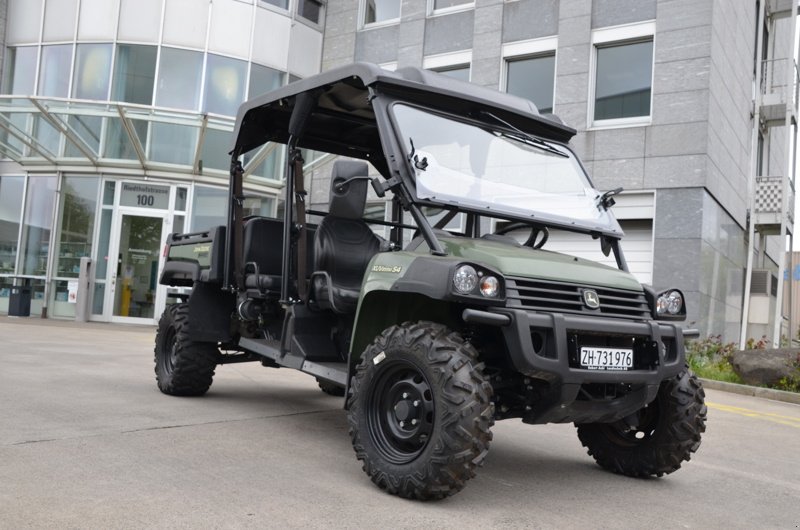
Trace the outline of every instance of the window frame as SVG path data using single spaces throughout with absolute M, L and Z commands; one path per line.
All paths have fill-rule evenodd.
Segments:
M 595 130 L 646 126 L 651 125 L 653 113 L 653 90 L 655 71 L 656 25 L 655 19 L 643 22 L 608 27 L 593 30 L 591 36 L 591 47 L 589 81 L 589 92 L 587 106 L 587 130 Z M 597 74 L 598 50 L 601 48 L 641 43 L 643 42 L 652 42 L 653 50 L 651 61 L 650 96 L 649 115 L 643 116 L 594 120 L 596 94 Z
M 402 17 L 402 0 L 397 0 L 399 7 L 398 17 L 381 21 L 371 22 L 367 23 L 365 20 L 366 14 L 366 9 L 368 0 L 359 0 L 358 21 L 357 30 L 367 30 L 375 28 L 379 28 L 399 24 Z
M 458 5 L 442 8 L 435 8 L 435 0 L 427 0 L 427 7 L 426 12 L 428 17 L 432 17 L 456 13 L 470 10 L 475 8 L 475 0 L 471 0 Z
M 439 72 L 458 69 L 466 66 L 469 70 L 468 82 L 471 82 L 472 78 L 472 49 L 427 56 L 423 58 L 423 69 Z
M 501 51 L 501 72 L 498 89 L 502 92 L 507 93 L 508 83 L 509 63 L 529 59 L 552 56 L 555 58 L 553 71 L 552 110 L 549 112 L 554 115 L 556 111 L 556 96 L 558 65 L 558 36 L 545 37 L 529 40 L 519 41 L 503 44 Z
M 319 7 L 319 20 L 316 22 L 303 16 L 299 12 L 304 0 L 290 0 L 290 8 L 292 3 L 294 3 L 294 7 L 292 11 L 293 15 L 292 16 L 293 20 L 303 23 L 314 29 L 322 30 L 326 18 L 327 2 L 324 0 L 307 0 L 316 3 Z

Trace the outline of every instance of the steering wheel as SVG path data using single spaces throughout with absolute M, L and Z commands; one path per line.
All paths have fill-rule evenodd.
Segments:
M 512 231 L 524 228 L 529 228 L 531 231 L 529 237 L 524 243 L 524 245 L 536 249 L 542 248 L 549 239 L 549 231 L 547 227 L 539 225 L 522 222 L 513 222 L 493 232 L 497 235 L 504 235 Z M 539 234 L 542 234 L 541 240 L 537 241 Z

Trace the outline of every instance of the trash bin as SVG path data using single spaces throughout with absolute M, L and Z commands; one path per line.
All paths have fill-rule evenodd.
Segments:
M 32 287 L 28 285 L 22 286 L 11 286 L 10 291 L 10 295 L 8 311 L 8 316 L 13 316 L 26 317 L 30 316 L 30 312 L 32 291 Z

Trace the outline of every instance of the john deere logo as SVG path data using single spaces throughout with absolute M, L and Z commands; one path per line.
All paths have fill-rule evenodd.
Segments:
M 600 307 L 600 303 L 598 294 L 593 290 L 583 290 L 583 298 L 584 302 L 587 307 L 592 309 L 596 309 Z

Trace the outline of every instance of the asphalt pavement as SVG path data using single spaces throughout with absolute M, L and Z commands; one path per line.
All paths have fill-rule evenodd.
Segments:
M 372 485 L 352 451 L 340 399 L 320 393 L 313 378 L 287 369 L 268 369 L 252 363 L 219 367 L 211 391 L 202 398 L 177 398 L 160 394 L 154 382 L 152 346 L 155 328 L 0 317 L 0 528 L 381 528 L 800 528 L 800 406 L 708 390 L 709 425 L 700 450 L 681 470 L 660 479 L 631 479 L 602 471 L 581 447 L 572 425 L 527 426 L 515 419 L 495 424 L 491 449 L 484 466 L 462 492 L 444 501 L 421 503 L 389 496 Z

